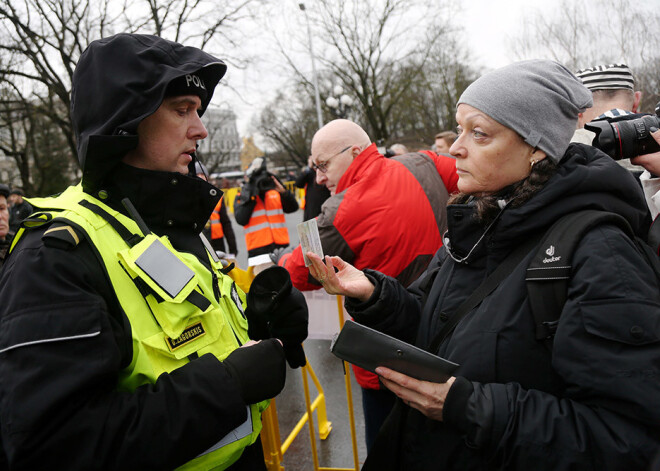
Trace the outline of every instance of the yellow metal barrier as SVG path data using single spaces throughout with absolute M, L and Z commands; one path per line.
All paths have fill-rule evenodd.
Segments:
M 319 393 L 315 400 L 311 403 L 309 408 L 313 411 L 317 409 L 317 414 L 319 422 L 319 435 L 321 439 L 326 439 L 332 428 L 331 423 L 327 419 L 327 415 L 325 399 L 325 395 L 318 379 L 310 365 L 308 364 L 302 368 L 303 382 L 306 403 L 310 403 L 309 396 L 309 389 L 307 383 L 307 375 L 310 375 Z M 308 420 L 309 414 L 309 409 L 302 417 L 284 442 L 281 446 L 281 452 L 285 453 L 297 435 Z
M 261 433 L 262 446 L 264 453 L 266 468 L 270 471 L 281 471 L 285 470 L 281 464 L 283 456 L 280 443 L 280 434 L 276 408 L 276 400 L 272 399 L 270 405 L 262 414 L 262 421 L 263 427 Z
M 359 465 L 353 401 L 349 365 L 344 361 L 345 382 L 353 455 L 354 468 L 339 468 L 319 467 L 314 424 L 313 411 L 317 411 L 318 425 L 318 431 L 320 439 L 325 440 L 332 429 L 332 423 L 328 421 L 324 391 L 310 363 L 307 361 L 307 365 L 301 368 L 306 408 L 306 412 L 301 418 L 282 444 L 281 439 L 275 398 L 272 400 L 269 406 L 262 414 L 262 420 L 263 426 L 261 436 L 265 462 L 268 471 L 284 471 L 282 464 L 283 456 L 307 422 L 309 424 L 310 441 L 315 471 L 359 471 Z M 254 276 L 252 267 L 246 271 L 236 267 L 228 274 L 247 293 Z M 336 296 L 340 328 L 343 327 L 344 321 L 342 297 Z M 311 377 L 318 393 L 315 399 L 311 401 L 308 382 L 308 375 Z
M 234 201 L 240 188 L 236 187 L 228 188 L 223 189 L 225 206 L 227 207 L 227 210 L 233 214 L 234 210 Z
M 314 424 L 313 411 L 317 410 L 319 436 L 322 440 L 327 438 L 332 428 L 331 423 L 327 419 L 325 395 L 321 385 L 309 362 L 301 370 L 306 408 L 306 412 L 301 418 L 283 443 L 280 442 L 279 428 L 276 408 L 274 399 L 262 417 L 264 425 L 262 433 L 262 445 L 264 449 L 264 454 L 268 471 L 280 471 L 284 470 L 282 463 L 283 456 L 302 429 L 305 423 L 309 424 L 310 441 L 314 468 L 315 471 L 359 471 L 359 465 L 353 401 L 349 365 L 344 361 L 345 381 L 353 455 L 354 468 L 335 468 L 319 466 Z M 318 391 L 318 396 L 312 401 L 309 394 L 308 375 L 311 377 Z M 342 296 L 337 296 L 338 313 L 340 328 L 344 322 Z
M 228 276 L 233 279 L 237 286 L 241 288 L 242 291 L 246 293 L 249 291 L 250 285 L 255 276 L 254 273 L 254 267 L 250 267 L 246 270 L 243 270 L 237 266 L 236 266 L 229 272 Z

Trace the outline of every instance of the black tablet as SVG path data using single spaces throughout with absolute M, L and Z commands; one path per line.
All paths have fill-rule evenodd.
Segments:
M 343 360 L 372 372 L 379 366 L 383 366 L 417 379 L 439 383 L 446 382 L 459 365 L 395 338 L 350 320 L 347 320 L 340 332 L 334 338 L 330 348 L 332 353 Z

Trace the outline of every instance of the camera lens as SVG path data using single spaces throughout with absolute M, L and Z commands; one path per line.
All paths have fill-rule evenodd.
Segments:
M 658 151 L 660 147 L 650 134 L 650 128 L 655 127 L 660 128 L 660 120 L 657 116 L 647 115 L 636 119 L 616 121 L 615 122 L 601 121 L 588 123 L 585 128 L 596 133 L 592 145 L 600 149 L 616 160 L 630 158 Z
M 601 150 L 614 159 L 617 160 L 621 159 L 619 133 L 618 128 L 606 121 L 596 121 L 585 124 L 584 128 L 596 134 L 591 145 Z
M 622 158 L 631 158 L 636 156 L 654 152 L 659 149 L 658 145 L 650 135 L 650 127 L 654 126 L 658 126 L 658 118 L 653 116 L 645 116 L 637 119 L 615 123 L 613 125 L 618 125 L 621 152 Z
M 275 185 L 271 178 L 271 174 L 265 172 L 260 174 L 256 183 L 257 188 L 261 191 L 266 191 L 270 189 L 274 189 Z

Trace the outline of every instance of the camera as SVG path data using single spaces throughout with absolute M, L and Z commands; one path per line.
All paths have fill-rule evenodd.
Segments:
M 272 178 L 273 174 L 264 170 L 264 171 L 256 171 L 252 178 L 256 187 L 260 193 L 277 188 Z
M 277 188 L 272 178 L 273 174 L 267 171 L 265 165 L 253 172 L 250 178 L 250 183 L 259 193 L 263 193 L 269 190 Z
M 267 170 L 266 158 L 260 157 L 255 158 L 246 172 L 246 174 L 249 178 L 249 185 L 252 189 L 251 194 L 263 193 L 271 189 L 275 189 L 276 186 L 272 178 L 274 175 Z
M 650 127 L 660 128 L 660 101 L 655 109 L 656 115 L 630 115 L 595 121 L 585 124 L 585 129 L 596 133 L 592 145 L 603 151 L 615 160 L 627 159 L 642 155 L 660 151 L 660 147 L 650 134 Z

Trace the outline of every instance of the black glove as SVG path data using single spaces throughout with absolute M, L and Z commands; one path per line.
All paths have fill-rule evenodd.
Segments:
M 239 385 L 241 396 L 246 404 L 252 404 L 275 397 L 284 387 L 286 375 L 286 371 L 283 348 L 276 339 L 269 339 L 250 346 L 238 348 L 222 361 L 228 373 Z
M 282 247 L 274 249 L 274 251 L 269 254 L 271 260 L 275 265 L 279 265 L 279 261 L 283 255 L 284 255 L 293 251 L 294 250 L 290 247 Z
M 240 192 L 237 198 L 237 203 L 242 204 L 251 200 L 253 196 L 258 195 L 258 191 L 255 186 L 255 184 L 247 183 L 242 185 Z
M 251 339 L 277 338 L 282 341 L 287 361 L 292 369 L 306 364 L 302 343 L 307 338 L 308 330 L 308 308 L 304 297 L 301 292 L 293 287 L 287 270 L 278 266 L 268 268 L 257 275 L 251 285 L 247 297 L 246 317 L 248 318 L 248 333 Z

